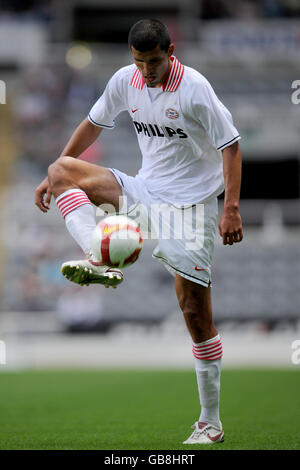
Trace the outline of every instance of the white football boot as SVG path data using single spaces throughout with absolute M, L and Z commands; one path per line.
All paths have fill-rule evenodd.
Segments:
M 211 444 L 224 441 L 224 432 L 222 428 L 222 424 L 220 422 L 220 427 L 210 424 L 206 422 L 195 422 L 195 424 L 191 426 L 194 430 L 190 437 L 185 441 L 184 440 L 183 444 Z
M 104 265 L 91 259 L 82 259 L 84 260 L 70 261 L 66 262 L 62 264 L 61 269 L 62 274 L 69 280 L 80 285 L 99 284 L 105 285 L 105 287 L 111 287 L 116 288 L 123 280 L 123 274 L 121 270 Z

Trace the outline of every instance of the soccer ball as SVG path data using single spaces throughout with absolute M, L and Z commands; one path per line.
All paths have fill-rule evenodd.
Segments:
M 108 216 L 98 223 L 93 233 L 92 237 L 91 248 L 93 256 L 99 261 L 111 267 L 123 268 L 131 265 L 138 259 L 142 246 L 143 241 L 140 228 L 136 222 L 126 216 Z

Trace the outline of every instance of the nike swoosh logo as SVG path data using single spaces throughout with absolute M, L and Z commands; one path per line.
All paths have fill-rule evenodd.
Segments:
M 138 108 L 136 109 L 132 110 L 134 109 L 131 110 L 133 114 L 134 113 L 139 110 L 138 109 Z
M 220 433 L 212 437 L 208 432 L 207 437 L 213 442 L 217 441 L 221 436 L 222 436 L 223 432 L 222 430 Z
M 196 266 L 195 265 L 195 270 L 198 271 L 203 271 L 207 269 L 199 268 Z

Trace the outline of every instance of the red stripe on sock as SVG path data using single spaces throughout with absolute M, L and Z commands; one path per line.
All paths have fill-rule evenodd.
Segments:
M 76 193 L 71 196 L 67 198 L 64 198 L 58 201 L 57 204 L 60 209 L 61 209 L 68 205 L 68 204 L 72 204 L 72 202 L 82 198 L 87 198 L 85 199 L 89 200 L 86 194 L 82 192 L 80 193 Z
M 73 199 L 73 200 L 62 205 L 60 206 L 59 204 L 58 206 L 61 212 L 62 212 L 67 209 L 71 207 L 75 204 L 79 202 L 85 201 L 86 202 L 90 203 L 89 199 L 87 197 L 83 196 L 82 197 L 78 197 Z
M 203 345 L 201 344 L 195 345 L 192 347 L 196 348 L 200 350 L 210 349 L 214 347 L 216 347 L 216 345 L 221 344 L 221 339 L 219 339 L 211 343 Z
M 67 214 L 68 214 L 82 205 L 87 204 L 91 204 L 91 202 L 87 196 L 85 192 L 80 189 L 75 189 L 70 193 L 69 193 L 64 196 L 60 197 L 60 199 L 56 200 L 57 204 L 58 207 L 63 217 L 65 218 Z
M 57 205 L 60 206 L 64 205 L 69 202 L 71 202 L 74 198 L 81 197 L 87 197 L 86 193 L 84 191 L 80 190 L 77 190 L 64 196 L 63 197 L 59 196 L 56 200 Z
M 71 199 L 75 196 L 80 195 L 86 195 L 86 193 L 84 191 L 80 190 L 75 190 L 71 193 L 68 193 L 68 194 L 62 197 L 61 196 L 63 195 L 58 196 L 58 198 L 56 200 L 57 204 L 62 204 L 60 203 Z
M 213 354 L 214 354 L 222 349 L 222 345 L 219 346 L 219 347 L 213 350 L 208 352 L 204 352 L 198 351 L 193 349 L 193 353 L 203 356 L 209 356 Z
M 90 202 L 81 202 L 83 203 L 79 204 L 75 207 L 70 209 L 62 214 L 64 218 L 71 212 L 76 209 L 83 205 L 88 204 L 90 204 Z
M 213 356 L 205 357 L 199 356 L 194 355 L 194 356 L 196 359 L 205 360 L 214 360 L 219 359 L 221 358 L 223 354 L 221 353 Z
M 85 197 L 79 197 L 66 204 L 62 207 L 59 206 L 60 211 L 62 212 L 72 207 L 76 204 L 80 203 L 80 202 L 84 201 L 88 203 L 90 203 L 89 199 Z
M 212 360 L 217 359 L 222 357 L 223 352 L 221 339 L 219 337 L 219 339 L 211 343 L 202 345 L 203 344 L 193 345 L 192 350 L 192 352 L 195 358 L 205 360 Z
M 60 210 L 63 211 L 73 206 L 74 205 L 83 201 L 90 202 L 88 198 L 84 197 L 79 197 L 77 198 L 63 206 L 64 207 L 60 207 Z

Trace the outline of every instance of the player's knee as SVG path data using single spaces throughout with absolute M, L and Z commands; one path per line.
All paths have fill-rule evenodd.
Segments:
M 50 176 L 54 177 L 61 174 L 72 171 L 72 169 L 77 160 L 72 157 L 65 156 L 58 159 L 48 167 L 48 176 L 50 173 Z
M 61 185 L 70 180 L 73 166 L 76 161 L 73 157 L 61 157 L 53 163 L 48 167 L 48 178 L 50 186 L 53 190 L 57 185 Z

